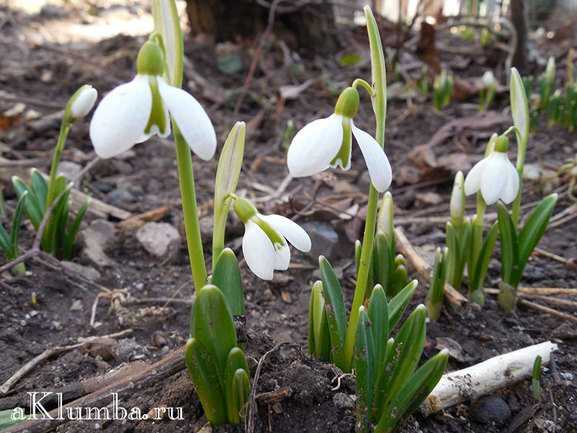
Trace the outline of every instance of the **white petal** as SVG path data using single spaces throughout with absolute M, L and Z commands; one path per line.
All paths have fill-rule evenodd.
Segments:
M 137 76 L 131 82 L 118 86 L 105 96 L 94 113 L 90 126 L 90 136 L 97 155 L 102 158 L 109 158 L 120 154 L 129 149 L 142 138 L 150 115 L 152 101 L 152 97 L 147 76 Z
M 293 139 L 288 151 L 287 158 L 287 163 L 290 174 L 294 177 L 299 177 L 310 176 L 321 172 L 327 168 L 332 160 L 338 152 L 341 146 L 343 138 L 342 116 L 334 114 L 326 118 L 316 120 L 308 124 L 297 133 Z
M 193 96 L 181 89 L 168 85 L 165 80 L 159 78 L 159 89 L 164 103 L 173 117 L 187 143 L 190 146 L 194 153 L 204 160 L 210 160 L 214 155 L 217 143 L 215 131 L 213 126 L 207 114 L 199 103 Z
M 467 175 L 465 180 L 464 187 L 464 191 L 467 196 L 475 193 L 479 191 L 481 186 L 481 181 L 487 160 L 488 159 L 484 158 L 476 164 L 473 167 Z
M 489 205 L 493 204 L 501 198 L 507 182 L 508 181 L 507 168 L 507 156 L 500 152 L 494 152 L 487 158 L 487 162 L 481 178 L 481 191 L 484 201 Z
M 287 270 L 289 266 L 291 254 L 288 245 L 285 243 L 280 249 L 276 251 L 275 257 L 275 261 L 274 270 Z
M 517 171 L 513 165 L 510 161 L 508 161 L 507 178 L 507 182 L 503 191 L 501 199 L 505 204 L 509 204 L 513 202 L 517 196 L 519 191 L 519 176 Z
M 245 226 L 245 232 L 242 245 L 244 257 L 249 268 L 256 276 L 264 280 L 272 280 L 275 267 L 277 254 L 272 243 L 263 231 L 254 222 L 250 221 Z
M 277 215 L 259 215 L 263 220 L 270 224 L 270 226 L 286 238 L 287 241 L 300 251 L 307 252 L 311 250 L 311 239 L 305 230 L 295 222 L 283 216 Z
M 371 181 L 373 185 L 379 192 L 383 193 L 390 187 L 392 180 L 392 172 L 390 164 L 384 150 L 372 136 L 366 132 L 358 128 L 351 121 L 352 132 L 360 148 L 366 163 Z

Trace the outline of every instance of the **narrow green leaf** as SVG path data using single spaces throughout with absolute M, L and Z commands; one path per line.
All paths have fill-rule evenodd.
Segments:
M 418 285 L 418 280 L 412 280 L 390 301 L 388 306 L 389 320 L 389 329 L 393 330 L 401 318 L 403 314 L 410 302 L 413 296 Z
M 357 389 L 360 399 L 360 408 L 363 419 L 362 422 L 366 428 L 369 424 L 369 417 L 372 411 L 374 386 L 376 381 L 375 368 L 375 355 L 374 338 L 371 323 L 368 315 L 362 305 L 359 310 L 359 324 L 357 330 L 357 337 L 355 343 L 355 351 L 354 358 Z
M 47 205 L 47 199 L 48 187 L 47 182 L 45 178 L 42 173 L 35 169 L 32 169 L 31 174 L 31 186 L 35 194 L 38 198 L 39 204 L 43 213 L 46 211 Z
M 418 408 L 435 387 L 441 378 L 446 368 L 448 361 L 448 353 L 443 351 L 432 358 L 417 370 L 394 397 L 384 409 L 380 420 L 375 429 L 375 433 L 388 433 L 393 431 L 401 420 L 405 418 Z
M 63 256 L 65 259 L 69 259 L 73 257 L 74 253 L 75 242 L 83 220 L 89 207 L 90 201 L 91 200 L 87 200 L 84 204 L 79 210 L 76 216 L 70 225 L 67 229 L 65 237 L 63 241 Z
M 231 349 L 236 346 L 237 340 L 232 316 L 227 306 L 222 292 L 215 286 L 209 284 L 197 291 L 196 298 L 193 308 L 192 330 L 191 335 L 205 347 L 216 361 L 217 371 L 224 371 L 228 355 Z
M 308 341 L 309 353 L 322 361 L 329 361 L 331 349 L 330 342 L 330 334 L 325 309 L 325 302 L 323 294 L 323 287 L 321 281 L 316 281 L 312 287 L 309 305 L 309 334 Z
M 518 273 L 514 279 L 514 283 L 518 284 L 526 264 L 533 251 L 543 236 L 546 230 L 548 225 L 558 198 L 558 194 L 551 194 L 542 200 L 539 204 L 529 215 L 524 225 L 519 234 L 519 258 Z
M 319 256 L 319 263 L 323 290 L 325 301 L 325 310 L 331 337 L 331 346 L 333 362 L 338 365 L 343 362 L 343 351 L 346 329 L 346 314 L 341 285 L 331 265 L 325 257 Z
M 389 325 L 388 305 L 386 295 L 382 286 L 376 285 L 373 289 L 368 308 L 368 317 L 371 323 L 374 342 L 374 352 L 376 369 L 380 369 L 384 368 L 385 352 L 390 330 Z
M 185 362 L 206 416 L 209 421 L 216 426 L 227 422 L 227 411 L 225 397 L 220 382 L 220 376 L 218 372 L 217 360 L 212 357 L 208 349 L 201 342 L 192 337 L 187 343 L 185 349 Z
M 391 362 L 393 367 L 385 386 L 387 397 L 385 401 L 385 407 L 391 399 L 395 397 L 405 383 L 413 373 L 420 359 L 424 347 L 426 330 L 426 309 L 424 305 L 419 305 L 411 314 L 401 327 L 400 331 L 395 339 L 395 344 L 393 350 L 393 356 Z
M 11 254 L 12 246 L 9 233 L 8 233 L 4 227 L 0 224 L 0 248 L 4 253 L 6 259 L 11 260 L 12 260 Z
M 18 254 L 18 243 L 19 237 L 23 216 L 28 193 L 24 192 L 19 198 L 16 207 L 12 220 L 11 224 L 10 243 L 11 254 L 14 259 Z
M 394 367 L 393 363 L 391 362 L 393 357 L 395 345 L 395 340 L 391 337 L 386 343 L 384 360 L 381 366 L 376 366 L 376 374 L 377 378 L 374 390 L 374 398 L 373 411 L 371 417 L 371 421 L 374 423 L 378 422 L 380 415 L 386 396 L 388 395 L 387 382 Z
M 240 411 L 246 402 L 250 390 L 249 369 L 244 352 L 239 347 L 234 347 L 229 353 L 225 373 L 227 415 L 229 423 L 236 424 L 240 422 Z
M 518 264 L 519 252 L 517 236 L 516 230 L 512 219 L 505 205 L 501 201 L 497 205 L 499 230 L 501 246 L 501 261 L 502 265 L 501 272 L 503 281 L 511 284 L 513 273 Z
M 431 320 L 435 321 L 439 318 L 444 298 L 444 289 L 446 281 L 447 265 L 447 249 L 443 250 L 438 247 L 435 256 L 435 260 L 432 271 L 430 287 L 427 294 L 426 303 L 428 313 Z
M 245 311 L 244 298 L 244 291 L 242 285 L 240 270 L 237 259 L 234 253 L 230 248 L 225 248 L 217 259 L 212 278 L 212 283 L 220 289 L 224 296 L 231 313 L 236 316 L 240 315 L 244 315 Z
M 26 201 L 26 205 L 25 207 L 27 215 L 36 230 L 37 230 L 42 221 L 43 215 L 42 207 L 40 205 L 38 198 L 34 193 L 19 177 L 14 176 L 12 179 L 12 184 L 19 198 L 21 196 L 26 192 L 28 192 L 28 198 Z
M 477 263 L 476 263 L 471 285 L 474 290 L 481 290 L 483 285 L 490 261 L 499 232 L 497 223 L 495 223 L 489 231 L 482 245 Z

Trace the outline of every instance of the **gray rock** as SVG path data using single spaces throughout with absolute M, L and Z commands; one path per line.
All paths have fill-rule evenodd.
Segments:
M 302 225 L 303 229 L 309 234 L 312 242 L 312 246 L 311 250 L 308 254 L 316 261 L 321 254 L 330 260 L 335 258 L 336 253 L 338 250 L 338 246 L 339 238 L 337 233 L 330 224 L 324 222 L 314 221 L 303 223 Z
M 147 252 L 156 257 L 162 258 L 168 255 L 171 257 L 177 252 L 181 242 L 181 237 L 177 229 L 167 223 L 148 222 L 136 232 L 136 238 L 146 250 Z
M 110 266 L 114 265 L 115 262 L 106 255 L 105 251 L 107 247 L 116 237 L 116 229 L 113 223 L 100 219 L 92 222 L 90 226 L 81 232 L 82 242 L 83 240 L 83 255 L 95 265 L 101 267 Z
M 354 399 L 350 395 L 340 392 L 336 393 L 333 397 L 333 402 L 336 407 L 345 410 L 350 410 L 354 409 L 355 405 L 355 403 Z
M 499 396 L 492 395 L 483 397 L 476 401 L 471 405 L 470 412 L 471 417 L 477 422 L 483 424 L 504 424 L 511 416 L 511 411 L 507 403 Z
M 78 264 L 74 262 L 66 261 L 62 261 L 61 264 L 64 268 L 83 277 L 88 280 L 95 282 L 101 278 L 101 274 L 95 269 L 91 267 Z
M 58 171 L 60 175 L 64 175 L 67 179 L 71 180 L 75 179 L 82 170 L 82 166 L 74 162 L 68 161 L 61 161 L 58 167 Z

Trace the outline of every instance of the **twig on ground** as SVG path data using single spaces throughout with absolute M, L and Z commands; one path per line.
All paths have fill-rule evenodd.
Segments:
M 535 358 L 540 355 L 544 365 L 550 361 L 551 353 L 557 349 L 557 345 L 549 341 L 491 358 L 483 362 L 461 370 L 445 374 L 421 407 L 421 411 L 426 415 L 437 412 L 457 404 L 465 400 L 474 399 L 524 379 L 531 375 Z
M 543 302 L 553 304 L 558 306 L 565 307 L 569 308 L 573 310 L 577 310 L 577 301 L 574 301 L 553 297 L 550 295 L 546 296 L 538 294 L 529 293 L 518 291 L 518 295 L 522 298 L 526 298 L 543 301 Z M 498 289 L 485 289 L 486 293 L 494 295 L 498 295 L 499 291 Z M 559 314 L 564 314 L 563 312 Z
M 127 329 L 113 334 L 102 336 L 95 336 L 82 339 L 79 338 L 80 342 L 72 345 L 52 347 L 46 350 L 25 364 L 10 377 L 0 388 L 0 394 L 7 394 L 14 384 L 44 361 L 64 352 L 67 352 L 81 347 L 95 340 L 103 338 L 119 338 L 133 333 L 132 329 Z
M 395 231 L 397 246 L 399 250 L 405 257 L 422 279 L 429 281 L 431 276 L 431 267 L 416 251 L 406 236 L 402 228 L 396 228 Z M 459 307 L 468 302 L 467 298 L 450 285 L 449 284 L 445 284 L 444 290 L 446 298 L 453 306 Z
M 565 320 L 570 321 L 577 324 L 577 317 L 570 314 L 564 313 L 548 307 L 529 301 L 525 299 L 518 299 L 518 304 L 522 305 L 527 307 L 559 318 Z

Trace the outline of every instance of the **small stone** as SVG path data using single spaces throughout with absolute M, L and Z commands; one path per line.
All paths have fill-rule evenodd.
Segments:
M 167 255 L 172 256 L 178 251 L 181 241 L 181 237 L 177 229 L 167 223 L 148 222 L 136 232 L 136 237 L 148 253 L 156 257 L 162 258 Z
M 498 424 L 502 424 L 511 417 L 511 411 L 508 405 L 501 397 L 492 395 L 494 396 L 485 396 L 476 401 L 471 405 L 470 412 L 472 418 L 477 422 L 483 424 L 489 424 L 493 423 Z
M 95 269 L 91 267 L 78 264 L 74 262 L 66 261 L 62 261 L 61 263 L 64 268 L 83 277 L 88 280 L 95 282 L 101 278 L 101 274 Z
M 107 256 L 105 252 L 107 245 L 115 239 L 116 235 L 116 230 L 115 225 L 103 219 L 99 219 L 92 222 L 90 226 L 81 232 L 84 247 L 83 250 L 83 254 L 94 264 L 101 267 L 111 266 L 114 265 L 114 261 Z
M 117 357 L 118 346 L 119 346 L 117 341 L 111 338 L 98 338 L 82 346 L 82 351 L 94 357 L 98 357 L 105 361 L 111 361 Z
M 333 402 L 336 407 L 340 409 L 346 410 L 350 410 L 354 409 L 355 405 L 354 399 L 350 396 L 344 393 L 341 392 L 337 393 L 333 396 Z
M 107 194 L 107 201 L 113 205 L 121 207 L 124 205 L 132 203 L 136 201 L 136 198 L 132 192 L 127 189 L 123 188 L 119 188 L 114 190 Z
M 71 161 L 61 161 L 58 167 L 58 173 L 64 176 L 68 179 L 71 180 L 75 179 L 80 173 L 82 169 L 81 165 Z
M 321 254 L 330 260 L 335 258 L 336 253 L 338 249 L 339 236 L 332 226 L 324 222 L 314 221 L 303 223 L 302 225 L 303 229 L 309 234 L 312 242 L 312 248 L 308 254 L 316 261 Z
M 83 305 L 81 300 L 74 300 L 70 308 L 71 313 L 72 312 L 81 311 L 83 310 Z

